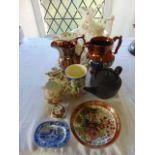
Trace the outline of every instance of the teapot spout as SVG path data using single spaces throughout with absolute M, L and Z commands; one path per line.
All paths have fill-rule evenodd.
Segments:
M 97 87 L 84 87 L 84 91 L 85 90 L 88 92 L 93 93 L 91 94 L 96 94 L 97 90 Z

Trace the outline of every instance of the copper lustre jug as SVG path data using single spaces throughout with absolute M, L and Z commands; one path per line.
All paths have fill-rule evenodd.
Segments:
M 58 49 L 60 54 L 59 61 L 59 62 L 61 66 L 61 67 L 65 68 L 70 65 L 74 64 L 78 64 L 80 63 L 80 59 L 82 54 L 84 50 L 84 46 L 82 44 L 81 49 L 81 50 L 79 54 L 77 54 L 75 50 L 78 43 L 78 40 L 81 39 L 83 40 L 83 44 L 85 44 L 84 34 L 83 36 L 75 38 L 76 39 L 68 40 L 58 40 L 52 41 L 51 46 L 52 47 L 54 47 Z
M 115 36 L 114 38 L 101 36 L 97 36 L 99 37 L 95 37 L 90 40 L 90 42 L 85 43 L 85 47 L 89 48 L 88 49 L 88 56 L 87 54 L 88 59 L 89 59 L 96 62 L 104 64 L 104 63 L 113 62 L 115 57 L 115 55 L 118 51 L 121 45 L 122 41 L 122 36 Z M 116 47 L 114 51 L 113 52 L 113 47 L 114 43 L 118 40 L 117 46 Z

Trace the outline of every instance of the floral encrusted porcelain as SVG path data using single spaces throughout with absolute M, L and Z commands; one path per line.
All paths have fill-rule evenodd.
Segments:
M 74 111 L 71 116 L 71 122 L 70 120 L 71 129 L 74 135 L 77 139 L 82 144 L 93 148 L 104 147 L 114 142 L 118 136 L 120 131 L 120 120 L 117 114 L 113 108 L 111 106 L 104 102 L 100 101 L 89 101 L 79 105 Z
M 34 141 L 37 146 L 45 148 L 60 148 L 67 144 L 70 138 L 70 131 L 69 127 L 67 123 L 63 121 L 48 121 L 40 124 L 37 128 L 34 135 Z
M 51 108 L 50 117 L 52 118 L 61 119 L 65 118 L 66 115 L 64 106 L 60 105 L 53 105 Z

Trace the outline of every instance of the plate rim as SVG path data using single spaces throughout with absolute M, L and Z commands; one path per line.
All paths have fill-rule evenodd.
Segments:
M 70 119 L 70 127 L 73 134 L 76 139 L 77 140 L 79 140 L 77 141 L 81 143 L 81 144 L 90 148 L 103 148 L 108 146 L 114 143 L 118 137 L 120 133 L 121 129 L 121 123 L 120 118 L 118 114 L 114 108 L 106 102 L 105 101 L 97 100 L 89 100 L 84 102 L 83 102 L 76 107 L 72 112 Z M 114 137 L 113 136 L 112 140 L 105 144 L 99 145 L 93 145 L 83 142 L 77 135 L 73 126 L 73 124 L 75 117 L 77 113 L 83 106 L 84 109 L 84 107 L 89 105 L 93 105 L 96 104 L 105 108 L 111 111 L 113 116 L 114 116 L 116 123 L 116 131 Z
M 40 147 L 45 148 L 61 148 L 62 147 L 69 142 L 71 136 L 70 132 L 70 128 L 68 124 L 66 123 L 68 122 L 62 121 L 56 121 L 48 120 L 50 121 L 45 121 L 41 123 L 36 127 L 33 138 L 35 144 Z M 40 145 L 40 144 L 36 142 L 36 136 L 37 138 L 36 134 L 39 128 L 45 124 L 48 123 L 49 124 L 50 123 L 54 124 L 52 123 L 59 123 L 57 124 L 62 123 L 61 126 L 62 124 L 64 125 L 60 127 L 64 127 L 66 130 L 66 136 L 65 140 L 61 143 L 61 146 L 59 143 L 59 145 L 55 147 L 56 146 L 51 146 L 47 145 L 47 146 Z

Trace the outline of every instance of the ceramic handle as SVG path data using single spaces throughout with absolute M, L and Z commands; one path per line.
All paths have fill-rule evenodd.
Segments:
M 76 39 L 76 43 L 77 45 L 77 40 L 80 39 L 84 40 L 83 41 L 83 44 L 81 54 L 80 55 L 83 53 L 85 46 L 84 46 L 86 42 L 85 37 L 83 34 L 81 37 L 77 37 Z
M 122 67 L 121 66 L 117 66 L 114 71 L 118 76 L 122 71 Z
M 118 40 L 118 43 L 115 50 L 114 54 L 115 54 L 119 51 L 118 50 L 120 47 L 122 43 L 122 36 L 117 37 L 119 36 L 117 36 L 113 38 L 114 42 L 117 40 Z

